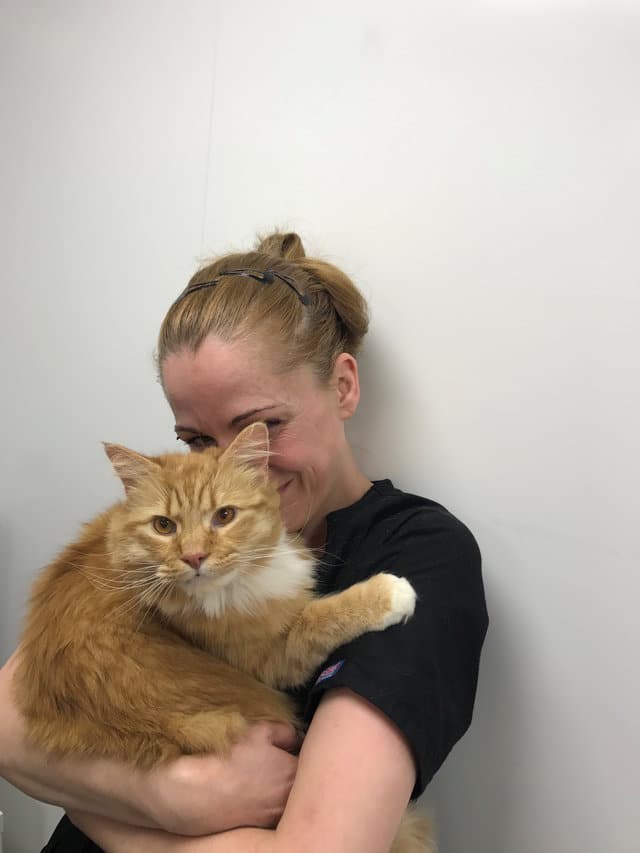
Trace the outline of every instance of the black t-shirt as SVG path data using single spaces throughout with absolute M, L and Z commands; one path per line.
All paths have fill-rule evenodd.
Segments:
M 417 775 L 413 798 L 422 793 L 449 752 L 470 725 L 475 696 L 480 653 L 488 623 L 481 572 L 480 552 L 475 540 L 467 528 L 438 503 L 395 489 L 389 480 L 376 481 L 370 490 L 355 504 L 327 516 L 327 541 L 318 582 L 318 592 L 336 592 L 383 570 L 409 579 L 418 594 L 415 614 L 409 622 L 390 627 L 384 631 L 368 633 L 336 651 L 323 666 L 308 694 L 305 717 L 309 719 L 326 690 L 345 686 L 370 701 L 394 721 L 407 738 L 416 759 Z
M 389 480 L 375 481 L 370 490 L 355 504 L 327 515 L 327 544 L 318 571 L 318 593 L 337 592 L 382 570 L 408 578 L 418 594 L 415 614 L 409 622 L 390 627 L 384 631 L 368 633 L 335 651 L 305 688 L 296 692 L 308 722 L 324 693 L 334 687 L 347 687 L 382 710 L 406 736 L 416 761 L 417 775 L 413 798 L 421 794 L 450 751 L 469 726 L 475 697 L 480 653 L 488 623 L 481 572 L 480 552 L 473 536 L 465 526 L 438 503 L 397 490 Z M 64 818 L 43 853 L 101 853 L 99 849 Z

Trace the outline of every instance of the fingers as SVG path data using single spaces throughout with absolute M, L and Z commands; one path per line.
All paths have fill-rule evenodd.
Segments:
M 195 835 L 224 832 L 240 826 L 275 827 L 282 815 L 295 777 L 298 760 L 293 753 L 299 746 L 300 738 L 293 726 L 263 721 L 252 725 L 224 758 L 208 755 L 182 756 L 165 767 L 152 770 L 148 778 L 155 780 L 153 790 L 157 791 L 152 814 L 161 816 L 155 822 L 176 834 Z
M 271 743 L 279 748 L 295 754 L 298 752 L 302 743 L 302 736 L 294 727 L 280 723 L 260 723 L 259 726 L 265 727 L 267 735 Z

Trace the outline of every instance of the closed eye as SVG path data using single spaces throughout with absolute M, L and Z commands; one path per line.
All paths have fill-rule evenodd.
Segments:
M 215 446 L 217 443 L 212 437 L 199 434 L 184 438 L 179 435 L 176 436 L 177 440 L 182 441 L 193 451 L 199 451 L 211 446 Z
M 212 446 L 217 446 L 217 441 L 212 437 L 201 434 L 197 434 L 191 435 L 187 438 L 179 434 L 175 438 L 184 443 L 193 451 L 200 451 Z M 283 420 L 278 418 L 273 418 L 260 421 L 266 425 L 270 433 L 283 424 Z

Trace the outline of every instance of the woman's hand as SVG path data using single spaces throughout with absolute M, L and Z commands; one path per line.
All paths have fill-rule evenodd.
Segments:
M 182 835 L 205 835 L 244 826 L 268 828 L 276 826 L 284 810 L 295 776 L 298 758 L 291 753 L 300 747 L 300 739 L 293 729 L 285 725 L 265 722 L 252 725 L 244 739 L 236 744 L 227 758 L 223 760 L 209 756 L 191 756 L 181 758 L 166 766 L 157 768 L 148 775 L 148 789 L 144 796 L 156 825 L 172 833 Z
M 270 827 L 275 825 L 283 812 L 297 767 L 297 757 L 289 753 L 299 747 L 299 739 L 292 728 L 279 724 L 262 723 L 250 728 L 247 738 L 237 744 L 225 760 L 213 756 L 185 757 L 151 771 L 142 771 L 108 759 L 53 758 L 27 742 L 24 722 L 14 702 L 11 682 L 19 659 L 17 651 L 0 671 L 0 775 L 32 797 L 71 810 L 93 813 L 137 826 L 161 828 L 177 834 L 196 835 L 219 832 L 243 825 Z

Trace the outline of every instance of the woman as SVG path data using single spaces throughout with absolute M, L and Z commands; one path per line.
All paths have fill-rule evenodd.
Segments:
M 294 734 L 278 727 L 258 726 L 225 763 L 209 757 L 188 758 L 146 774 L 105 762 L 63 761 L 48 765 L 21 738 L 21 722 L 8 698 L 12 663 L 6 667 L 0 687 L 9 722 L 2 736 L 8 755 L 0 769 L 12 782 L 37 797 L 64 805 L 75 827 L 65 818 L 47 849 L 50 853 L 96 850 L 80 829 L 106 851 L 163 851 L 331 851 L 335 853 L 387 853 L 409 797 L 419 796 L 471 720 L 480 652 L 487 624 L 477 544 L 466 528 L 437 503 L 398 491 L 388 480 L 371 483 L 356 463 L 345 434 L 345 422 L 354 414 L 360 397 L 356 355 L 368 324 L 366 303 L 351 281 L 333 265 L 306 257 L 297 234 L 273 234 L 253 252 L 222 257 L 199 271 L 170 309 L 160 332 L 158 358 L 162 385 L 175 416 L 177 437 L 195 451 L 214 443 L 225 448 L 241 428 L 259 419 L 268 425 L 271 441 L 270 474 L 281 493 L 281 510 L 288 531 L 300 531 L 308 545 L 322 551 L 320 592 L 336 591 L 383 569 L 409 578 L 419 594 L 415 617 L 407 624 L 364 636 L 335 653 L 301 698 L 310 725 L 296 764 Z

